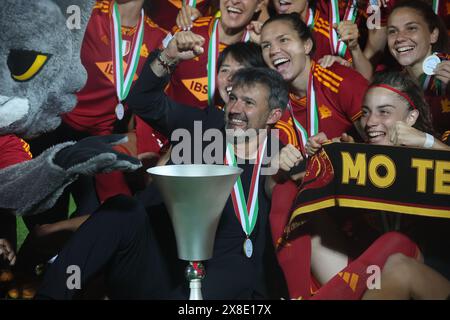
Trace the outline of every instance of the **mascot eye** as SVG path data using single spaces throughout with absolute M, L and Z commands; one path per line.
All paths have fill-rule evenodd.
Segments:
M 28 81 L 38 74 L 43 67 L 51 56 L 51 55 L 38 52 L 34 51 L 22 50 L 10 50 L 7 60 L 7 64 L 11 73 L 12 78 L 17 81 L 20 82 Z

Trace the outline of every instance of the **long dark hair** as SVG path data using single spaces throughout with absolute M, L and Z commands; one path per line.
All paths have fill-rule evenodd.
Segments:
M 396 9 L 403 8 L 410 8 L 415 10 L 419 15 L 423 17 L 427 24 L 431 34 L 436 27 L 439 31 L 439 35 L 436 43 L 432 44 L 432 51 L 445 52 L 445 53 L 449 52 L 449 41 L 448 37 L 447 30 L 444 23 L 440 17 L 436 14 L 434 12 L 431 6 L 426 3 L 422 0 L 404 0 L 406 1 L 401 1 L 395 5 L 391 13 L 392 16 Z
M 416 80 L 411 77 L 407 72 L 399 72 L 387 71 L 381 72 L 375 74 L 371 83 L 371 87 L 380 84 L 385 84 L 406 94 L 411 100 L 414 105 L 413 107 L 405 98 L 399 97 L 408 104 L 410 112 L 415 107 L 419 111 L 419 115 L 413 127 L 423 132 L 435 135 L 435 131 L 432 124 L 432 117 L 430 112 L 430 108 L 424 97 L 423 91 L 418 84 Z

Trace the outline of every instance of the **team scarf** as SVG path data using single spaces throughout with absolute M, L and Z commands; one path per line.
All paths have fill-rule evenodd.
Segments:
M 339 37 L 336 31 L 333 27 L 334 24 L 339 24 L 341 21 L 339 11 L 339 0 L 330 0 L 331 5 L 331 9 L 329 15 L 330 40 L 330 44 L 332 51 L 332 55 L 338 55 L 344 58 L 347 50 L 347 45 L 341 40 L 339 40 Z M 356 0 L 352 0 L 350 5 L 347 8 L 344 15 L 343 21 L 348 20 L 355 22 L 357 15 L 357 7 Z
M 208 80 L 208 105 L 214 105 L 214 97 L 216 86 L 217 78 L 217 74 L 216 70 L 217 66 L 217 62 L 219 55 L 219 48 L 220 44 L 218 27 L 220 19 L 219 17 L 213 21 L 213 25 L 209 43 L 208 50 L 207 76 Z M 250 33 L 245 30 L 242 40 L 244 42 L 248 42 L 250 39 Z
M 319 129 L 318 108 L 317 98 L 314 86 L 314 68 L 316 62 L 312 61 L 312 65 L 310 71 L 308 83 L 307 96 L 307 129 L 305 129 L 295 117 L 291 103 L 289 101 L 288 107 L 292 120 L 294 124 L 299 142 L 299 147 L 302 154 L 305 158 L 306 153 L 305 151 L 305 147 L 308 137 L 312 136 L 317 134 Z
M 126 73 L 124 72 L 123 59 L 123 44 L 121 26 L 120 16 L 117 3 L 115 1 L 112 12 L 112 26 L 114 37 L 112 37 L 113 43 L 112 47 L 113 49 L 113 54 L 114 76 L 117 96 L 119 101 L 119 103 L 125 99 L 129 92 L 139 61 L 140 52 L 143 40 L 144 32 L 144 11 L 142 8 L 140 19 L 138 23 L 137 30 L 132 41 L 130 51 L 127 62 L 127 69 Z
M 255 163 L 253 169 L 250 187 L 247 201 L 246 202 L 241 179 L 239 176 L 233 187 L 231 194 L 234 209 L 237 218 L 241 225 L 243 230 L 248 238 L 249 238 L 256 224 L 259 209 L 258 198 L 259 180 L 262 162 L 262 159 L 264 155 L 267 143 L 267 137 L 265 137 L 263 144 L 260 145 Z M 228 142 L 226 152 L 225 165 L 237 167 L 237 163 L 233 145 Z

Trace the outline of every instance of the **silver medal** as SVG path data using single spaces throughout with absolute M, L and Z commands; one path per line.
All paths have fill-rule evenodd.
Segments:
M 120 103 L 116 106 L 115 110 L 116 116 L 118 120 L 122 120 L 124 116 L 124 107 L 122 103 Z
M 439 57 L 437 55 L 433 54 L 425 59 L 423 62 L 422 68 L 424 73 L 428 75 L 434 75 L 434 71 L 437 66 L 441 61 Z
M 248 238 L 244 241 L 243 250 L 244 248 L 244 253 L 247 258 L 251 258 L 253 251 L 253 246 L 252 241 Z

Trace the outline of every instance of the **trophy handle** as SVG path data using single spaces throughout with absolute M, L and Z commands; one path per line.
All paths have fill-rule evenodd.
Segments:
M 186 278 L 189 282 L 190 291 L 190 295 L 189 300 L 203 300 L 201 289 L 201 281 L 205 276 L 206 272 L 204 267 L 202 263 L 198 261 L 190 261 L 186 268 L 185 273 Z

